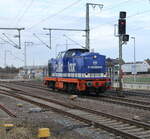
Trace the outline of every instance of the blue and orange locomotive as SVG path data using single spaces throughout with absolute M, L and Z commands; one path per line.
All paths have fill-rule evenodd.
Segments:
M 106 77 L 106 61 L 105 56 L 101 55 L 98 53 L 93 52 L 89 52 L 89 50 L 85 49 L 69 49 L 69 50 L 59 53 L 58 57 L 54 59 L 49 60 L 48 65 L 48 70 L 49 76 L 44 78 L 44 81 L 46 85 L 50 88 L 70 91 L 85 92 L 89 93 L 90 92 L 94 92 L 97 94 L 101 93 L 105 91 L 109 88 L 110 88 L 111 83 L 110 82 L 110 78 Z

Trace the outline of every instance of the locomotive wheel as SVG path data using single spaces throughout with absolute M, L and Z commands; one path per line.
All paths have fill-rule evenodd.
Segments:
M 53 81 L 49 82 L 48 81 L 47 87 L 53 89 L 54 91 L 55 87 L 55 82 L 51 82 Z
M 76 86 L 78 86 L 74 83 L 69 83 L 67 86 L 67 91 L 73 93 L 73 95 L 76 91 Z

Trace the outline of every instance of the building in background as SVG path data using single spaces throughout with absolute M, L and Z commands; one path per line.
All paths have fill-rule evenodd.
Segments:
M 18 76 L 18 78 L 35 79 L 41 79 L 47 75 L 47 65 L 40 65 L 38 66 L 27 66 L 20 70 Z
M 136 78 L 136 82 L 150 83 L 150 59 L 148 59 L 143 61 L 137 62 L 136 61 L 136 65 L 134 62 L 130 62 L 124 63 L 126 62 L 122 61 L 122 72 L 123 82 L 131 82 L 129 83 L 135 82 L 134 79 L 134 74 Z M 107 58 L 107 62 L 106 60 L 107 66 L 107 74 L 111 79 L 112 83 L 118 82 L 119 72 L 119 61 L 120 60 L 116 59 Z
M 119 75 L 119 59 L 117 58 L 118 59 L 107 58 L 106 62 L 107 66 L 107 74 L 109 78 L 110 76 L 112 83 L 114 81 L 118 81 Z M 122 64 L 124 64 L 125 63 L 122 59 Z
M 138 62 L 137 61 L 135 65 L 133 62 L 129 62 L 122 65 L 123 74 L 124 73 L 127 75 L 135 74 L 133 73 L 136 72 L 136 74 L 150 74 L 150 60 L 148 59 L 143 61 Z

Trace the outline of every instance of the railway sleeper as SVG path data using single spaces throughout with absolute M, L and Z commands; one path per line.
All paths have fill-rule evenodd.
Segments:
M 128 124 L 122 124 L 122 126 L 120 127 L 116 127 L 117 129 L 124 130 L 128 129 L 132 126 Z
M 140 128 L 133 126 L 135 127 L 132 126 L 131 128 L 123 130 L 127 132 L 132 132 L 130 133 L 134 132 L 138 132 L 143 130 L 144 132 L 144 129 Z
M 124 124 L 121 122 L 117 122 L 111 125 L 109 125 L 115 128 L 122 126 Z
M 115 122 L 111 122 L 113 123 L 108 123 L 109 126 L 120 125 L 122 123 Z
M 136 132 L 141 132 L 145 130 L 141 128 L 135 128 L 137 129 L 133 129 L 128 131 L 129 133 L 133 133 L 133 131 L 136 135 Z
M 139 135 L 140 138 L 145 138 L 149 139 L 150 135 Z
M 109 120 L 105 122 L 101 122 L 104 124 L 108 124 L 106 125 L 112 124 L 117 122 L 114 120 Z
M 135 135 L 149 134 L 150 137 L 150 130 L 145 130 L 147 131 L 139 132 Z

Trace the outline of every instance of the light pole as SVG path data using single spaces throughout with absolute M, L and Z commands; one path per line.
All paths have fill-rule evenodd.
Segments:
M 59 45 L 60 44 L 56 44 L 55 51 L 55 57 L 57 57 L 57 48 Z
M 7 53 L 10 53 L 11 55 L 11 51 L 9 50 L 5 50 L 4 55 L 4 67 L 8 66 L 7 65 L 7 60 L 6 62 L 7 57 Z
M 24 45 L 24 67 L 26 70 L 27 64 L 27 60 L 26 47 L 30 45 L 33 45 L 33 42 L 26 42 L 25 40 Z
M 135 37 L 131 37 L 132 40 L 133 38 L 134 48 L 134 67 L 133 71 L 135 72 L 133 72 L 134 76 L 134 84 L 136 81 L 136 57 L 135 44 Z

